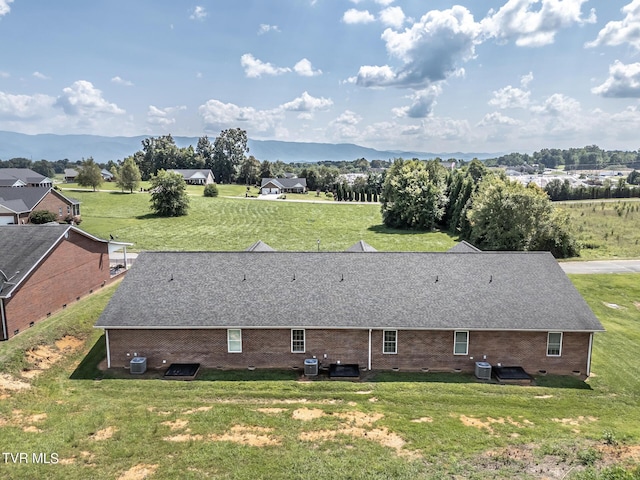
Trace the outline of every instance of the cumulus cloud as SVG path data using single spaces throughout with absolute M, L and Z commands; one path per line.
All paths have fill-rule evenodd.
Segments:
M 591 92 L 604 97 L 627 98 L 640 98 L 640 63 L 624 64 L 617 60 L 609 68 L 609 78 L 602 84 L 596 87 L 592 88 Z
M 13 2 L 13 0 L 0 0 L 0 16 L 3 16 L 10 12 L 10 8 L 9 4 Z
M 278 26 L 274 25 L 264 24 L 260 24 L 257 34 L 261 35 L 265 34 L 269 32 L 280 32 L 280 30 Z
M 393 3 L 395 1 L 393 0 L 374 0 L 375 2 L 376 3 L 383 6 L 387 6 Z
M 151 125 L 163 127 L 167 127 L 176 123 L 176 118 L 172 115 L 179 111 L 186 110 L 186 106 L 169 107 L 163 108 L 158 108 L 153 105 L 150 105 L 147 112 L 147 123 Z
M 34 71 L 32 75 L 34 77 L 43 80 L 47 80 L 51 78 L 42 73 L 38 71 Z
M 301 96 L 280 106 L 284 111 L 310 112 L 327 109 L 333 105 L 333 101 L 330 99 L 322 97 L 314 97 L 305 91 Z
M 116 76 L 111 79 L 111 81 L 112 83 L 124 86 L 133 86 L 133 84 L 132 82 L 121 78 L 122 77 Z
M 321 75 L 322 73 L 321 69 L 314 70 L 311 63 L 308 59 L 304 58 L 298 62 L 294 65 L 293 69 L 298 75 L 303 76 L 309 76 L 307 77 Z
M 259 78 L 263 75 L 277 76 L 290 71 L 292 69 L 273 66 L 271 63 L 266 63 L 256 58 L 251 54 L 244 54 L 241 58 L 241 64 L 244 69 L 246 76 L 250 78 Z
M 402 27 L 406 19 L 405 15 L 401 7 L 397 6 L 394 6 L 383 9 L 379 14 L 379 18 L 382 23 L 386 26 L 398 29 Z
M 208 13 L 207 13 L 205 8 L 201 6 L 196 6 L 192 12 L 189 18 L 192 20 L 203 20 L 207 17 Z
M 542 105 L 538 105 L 531 107 L 531 111 L 542 114 L 556 117 L 561 116 L 570 116 L 579 113 L 580 107 L 580 103 L 576 100 L 563 94 L 557 93 L 550 96 L 544 101 Z
M 218 100 L 211 99 L 197 109 L 204 123 L 206 131 L 217 131 L 228 128 L 239 126 L 244 129 L 256 132 L 265 133 L 269 134 L 274 132 L 278 124 L 282 119 L 282 109 L 264 110 L 258 110 L 252 107 L 243 107 L 230 103 L 224 103 Z
M 440 85 L 434 85 L 429 88 L 415 93 L 412 97 L 413 101 L 411 105 L 406 107 L 396 108 L 392 110 L 395 116 L 399 117 L 420 118 L 424 118 L 431 114 L 436 103 L 437 98 L 442 92 Z
M 530 92 L 509 85 L 501 89 L 493 92 L 493 98 L 488 103 L 493 106 L 503 109 L 512 108 L 526 108 L 530 102 Z
M 0 118 L 14 120 L 29 120 L 43 117 L 46 111 L 51 109 L 57 100 L 53 97 L 39 94 L 33 95 L 14 95 L 0 92 Z
M 478 126 L 513 126 L 522 125 L 520 121 L 507 116 L 499 112 L 491 112 L 493 113 L 486 114 L 483 118 L 478 124 Z
M 386 48 L 390 56 L 400 60 L 403 64 L 400 68 L 394 69 L 389 66 L 362 66 L 356 76 L 347 81 L 366 87 L 395 85 L 399 87 L 416 88 L 423 88 L 429 84 L 443 80 L 459 71 L 456 63 L 471 59 L 475 53 L 475 48 L 480 31 L 480 25 L 475 22 L 469 10 L 461 6 L 455 6 L 448 10 L 428 12 L 417 22 L 402 32 L 386 29 L 381 36 L 386 43 Z
M 69 87 L 64 88 L 62 94 L 56 99 L 56 106 L 61 107 L 67 115 L 78 116 L 91 117 L 95 115 L 111 114 L 122 114 L 126 112 L 113 103 L 110 103 L 103 98 L 100 90 L 94 87 L 92 83 L 88 81 L 80 80 L 75 82 Z
M 484 34 L 488 36 L 504 40 L 510 40 L 515 38 L 515 42 L 518 46 L 537 47 L 554 43 L 556 33 L 561 29 L 577 24 L 593 23 L 596 21 L 595 10 L 591 10 L 588 17 L 583 17 L 582 6 L 588 0 L 509 0 L 497 12 L 492 10 L 481 22 Z M 534 6 L 539 8 L 533 10 Z
M 340 141 L 348 139 L 351 140 L 358 138 L 360 134 L 359 130 L 357 126 L 363 118 L 351 110 L 345 110 L 342 114 L 330 122 L 327 129 L 327 133 L 330 139 Z
M 586 43 L 585 46 L 590 48 L 602 45 L 611 46 L 626 44 L 633 46 L 636 50 L 640 50 L 640 0 L 633 0 L 627 5 L 620 9 L 625 16 L 622 21 L 610 21 L 600 31 L 597 37 L 594 41 Z
M 348 9 L 343 15 L 342 21 L 347 24 L 351 24 L 370 23 L 375 21 L 375 17 L 367 10 L 361 11 L 363 10 L 352 9 Z

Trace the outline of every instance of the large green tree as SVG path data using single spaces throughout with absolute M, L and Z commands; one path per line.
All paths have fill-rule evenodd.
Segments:
M 243 181 L 247 185 L 254 185 L 258 183 L 260 174 L 261 166 L 260 162 L 252 155 L 244 159 L 240 166 L 239 179 Z
M 445 186 L 446 170 L 436 161 L 426 162 L 415 160 L 405 161 L 401 159 L 396 159 L 388 171 L 383 185 L 381 199 L 382 204 L 381 208 L 384 225 L 396 228 L 425 229 L 432 229 L 438 224 L 444 215 L 447 198 L 445 194 Z
M 249 152 L 247 145 L 247 132 L 239 128 L 232 128 L 234 129 L 223 130 L 214 142 L 213 149 L 213 157 L 212 168 L 216 181 L 227 183 L 233 182 L 237 177 L 239 167 L 245 159 L 245 153 Z
M 137 189 L 141 181 L 141 172 L 133 156 L 128 156 L 119 167 L 116 167 L 116 172 L 115 179 L 117 186 L 124 190 L 128 190 L 132 193 L 134 189 Z
M 92 157 L 90 157 L 83 161 L 81 165 L 78 169 L 78 173 L 76 177 L 76 182 L 81 186 L 92 187 L 94 192 L 102 184 L 104 180 L 102 176 L 101 169 L 94 161 Z
M 186 215 L 189 205 L 189 199 L 186 190 L 186 184 L 182 175 L 177 173 L 164 170 L 160 170 L 156 175 L 151 178 L 151 199 L 152 209 L 157 215 L 170 217 Z
M 519 182 L 496 177 L 484 180 L 472 198 L 472 206 L 467 212 L 467 217 L 471 226 L 470 241 L 483 250 L 544 250 L 551 251 L 553 255 L 559 258 L 574 256 L 580 252 L 572 233 L 568 216 L 562 212 L 555 209 L 546 193 L 534 184 L 525 187 Z

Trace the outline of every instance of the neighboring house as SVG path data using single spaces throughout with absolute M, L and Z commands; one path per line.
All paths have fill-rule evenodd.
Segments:
M 61 193 L 50 187 L 32 187 L 30 188 L 0 188 L 0 225 L 28 223 L 31 212 L 38 210 L 46 210 L 55 214 L 58 221 L 64 221 L 68 216 L 75 217 L 80 216 L 80 202 L 66 197 Z
M 51 179 L 32 170 L 27 168 L 0 168 L 0 187 L 52 187 L 53 183 Z
M 7 340 L 66 306 L 106 284 L 110 279 L 108 242 L 97 238 L 73 226 L 56 224 L 45 225 L 0 226 L 0 310 L 0 340 Z
M 177 169 L 173 170 L 170 170 L 183 176 L 187 184 L 194 185 L 206 185 L 214 183 L 215 179 L 212 171 L 208 169 Z
M 110 182 L 114 180 L 114 178 L 113 174 L 106 169 L 102 169 L 101 171 L 101 175 L 103 179 L 104 180 Z
M 263 194 L 299 193 L 303 193 L 307 191 L 307 185 L 306 178 L 262 178 L 260 191 Z
M 485 361 L 494 365 L 519 366 L 534 374 L 542 370 L 555 374 L 589 374 L 593 334 L 604 329 L 551 254 L 544 252 L 478 252 L 466 249 L 463 253 L 389 252 L 362 253 L 340 252 L 270 252 L 262 246 L 261 252 L 142 252 L 94 326 L 105 330 L 108 367 L 128 367 L 133 356 L 145 356 L 150 369 L 174 363 L 197 363 L 206 368 L 302 368 L 305 360 L 315 357 L 323 364 L 357 364 L 361 370 L 461 370 L 473 373 L 476 361 Z M 352 247 L 361 252 L 370 251 L 370 247 L 360 242 Z
M 64 181 L 67 183 L 71 183 L 75 182 L 75 180 L 78 174 L 77 170 L 69 168 L 70 169 L 64 169 Z

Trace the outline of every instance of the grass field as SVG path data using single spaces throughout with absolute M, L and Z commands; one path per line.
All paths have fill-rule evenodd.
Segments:
M 200 381 L 176 382 L 101 372 L 97 366 L 104 357 L 103 333 L 91 327 L 116 286 L 109 286 L 0 346 L 0 441 L 3 453 L 28 453 L 29 463 L 17 464 L 0 458 L 0 479 L 143 479 L 198 479 L 207 478 L 252 479 L 296 478 L 300 479 L 547 478 L 555 479 L 636 478 L 640 475 L 640 330 L 639 325 L 640 285 L 637 275 L 572 276 L 574 282 L 608 331 L 595 337 L 592 376 L 586 383 L 575 377 L 537 377 L 538 386 L 526 387 L 481 383 L 464 374 L 408 374 L 389 372 L 358 382 L 298 381 L 298 372 L 240 372 L 204 371 Z M 33 464 L 32 453 L 56 454 L 57 464 Z

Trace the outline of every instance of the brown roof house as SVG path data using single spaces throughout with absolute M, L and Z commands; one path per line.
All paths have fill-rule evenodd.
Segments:
M 105 330 L 108 367 L 129 367 L 132 357 L 145 357 L 149 368 L 158 368 L 173 363 L 199 363 L 202 367 L 245 368 L 302 368 L 306 361 L 317 360 L 323 365 L 356 365 L 362 370 L 399 370 L 403 371 L 456 370 L 473 372 L 477 363 L 521 367 L 528 372 L 589 375 L 593 334 L 604 329 L 550 253 L 536 252 L 483 252 L 467 249 L 462 252 L 377 252 L 366 244 L 357 243 L 351 252 L 272 252 L 261 245 L 260 252 L 142 252 L 94 326 Z M 264 275 L 278 265 L 278 275 Z
M 29 222 L 29 217 L 32 212 L 38 210 L 46 210 L 55 214 L 58 221 L 62 222 L 80 215 L 80 202 L 66 197 L 61 193 L 50 187 L 32 187 L 28 188 L 0 188 L 0 225 L 15 224 L 24 224 Z
M 88 294 L 106 284 L 110 279 L 109 256 L 109 242 L 97 238 L 71 225 L 48 224 L 44 225 L 0 225 L 0 340 L 7 340 L 83 296 Z

